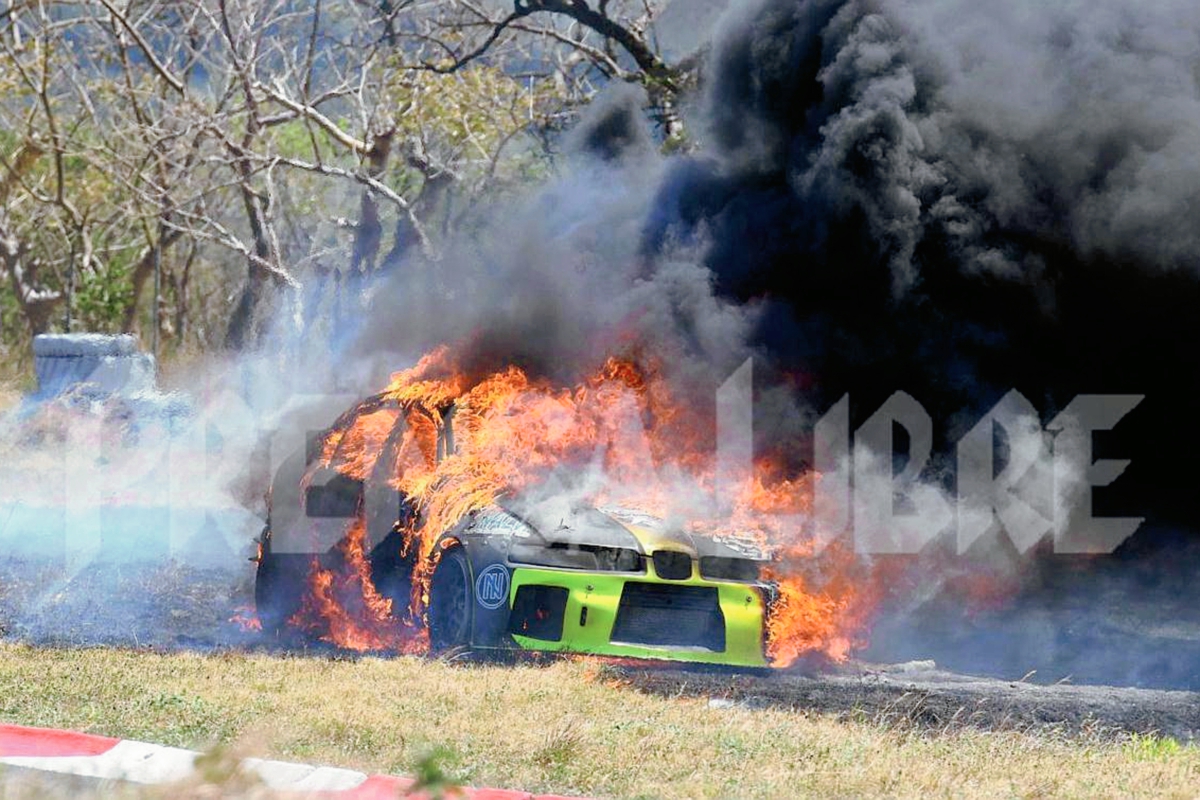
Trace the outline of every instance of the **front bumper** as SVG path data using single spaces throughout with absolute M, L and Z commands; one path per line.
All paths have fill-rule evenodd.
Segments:
M 661 659 L 746 667 L 767 667 L 764 651 L 765 604 L 762 589 L 754 584 L 708 580 L 695 576 L 686 580 L 666 581 L 649 574 L 593 572 L 514 566 L 509 597 L 509 633 L 520 648 L 545 651 L 572 652 L 649 659 Z

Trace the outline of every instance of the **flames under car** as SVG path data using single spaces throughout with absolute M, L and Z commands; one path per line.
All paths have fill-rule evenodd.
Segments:
M 478 651 L 522 649 L 699 662 L 744 667 L 765 667 L 765 621 L 773 588 L 762 577 L 765 555 L 741 542 L 684 532 L 646 515 L 624 510 L 575 506 L 552 499 L 534 504 L 491 506 L 467 515 L 437 540 L 438 563 L 430 580 L 426 617 L 431 647 L 436 650 L 463 647 Z M 310 470 L 313 452 L 301 463 L 297 458 L 278 473 L 272 489 L 271 518 L 263 537 L 256 584 L 258 616 L 267 632 L 284 632 L 301 606 L 314 556 L 324 565 L 339 559 L 337 543 L 352 520 L 362 520 L 370 532 L 367 549 L 373 585 L 399 609 L 407 608 L 416 562 L 401 533 L 410 510 L 401 498 L 372 498 L 364 483 L 334 471 Z M 302 545 L 323 538 L 317 548 Z

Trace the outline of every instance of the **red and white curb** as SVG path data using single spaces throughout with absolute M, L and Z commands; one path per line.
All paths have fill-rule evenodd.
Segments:
M 195 761 L 202 754 L 196 751 L 67 731 L 0 724 L 0 765 L 102 780 L 116 780 L 144 784 L 166 784 L 186 781 L 196 776 Z M 238 763 L 242 773 L 256 777 L 268 789 L 290 793 L 370 800 L 401 797 L 416 798 L 426 797 L 422 792 L 412 793 L 414 779 L 399 776 L 371 775 L 351 770 L 252 758 L 245 758 Z M 525 792 L 484 788 L 461 788 L 445 794 L 467 800 L 568 800 L 554 795 L 535 795 Z

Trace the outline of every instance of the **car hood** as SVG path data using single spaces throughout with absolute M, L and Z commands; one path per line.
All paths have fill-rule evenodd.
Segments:
M 713 557 L 736 558 L 764 561 L 769 558 L 762 550 L 739 539 L 690 533 L 645 513 L 621 508 L 601 508 L 573 506 L 558 502 L 545 502 L 534 505 L 507 505 L 479 513 L 468 527 L 469 532 L 483 534 L 506 534 L 520 538 L 533 538 L 548 544 L 558 543 L 567 545 L 633 549 L 648 555 L 661 549 L 688 553 L 695 558 Z

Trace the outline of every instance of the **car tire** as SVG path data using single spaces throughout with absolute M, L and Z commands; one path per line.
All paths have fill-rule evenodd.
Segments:
M 431 648 L 435 653 L 470 646 L 472 615 L 474 598 L 469 561 L 461 546 L 443 552 L 430 584 L 430 599 L 427 615 Z
M 256 571 L 255 590 L 256 614 L 265 634 L 278 635 L 286 628 L 287 622 L 300 610 L 307 587 L 312 557 L 306 554 L 275 554 L 270 547 L 270 531 L 263 534 L 263 548 Z

